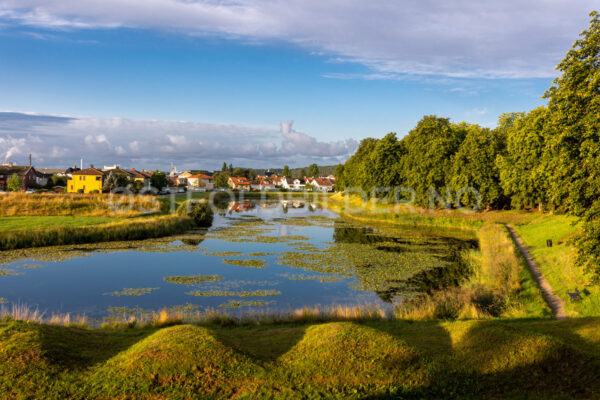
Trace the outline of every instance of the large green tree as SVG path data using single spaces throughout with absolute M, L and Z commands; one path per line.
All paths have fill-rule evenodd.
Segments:
M 500 182 L 499 172 L 495 162 L 497 156 L 503 152 L 505 146 L 504 137 L 501 131 L 481 127 L 477 125 L 470 125 L 466 128 L 467 133 L 453 159 L 450 182 L 454 195 L 465 194 L 459 196 L 461 204 L 472 207 L 478 205 L 483 208 L 502 207 L 506 202 Z M 477 193 L 481 204 L 477 204 L 478 200 Z
M 227 168 L 225 168 L 225 170 L 221 172 L 215 174 L 213 177 L 215 187 L 221 187 L 219 188 L 227 187 L 228 185 L 228 181 L 230 176 Z
M 547 179 L 548 171 L 546 167 L 549 164 L 544 161 L 546 157 L 546 137 L 548 133 L 548 109 L 544 107 L 539 107 L 526 114 L 516 115 L 510 126 L 506 128 L 506 152 L 497 158 L 497 165 L 500 175 L 501 185 L 504 191 L 511 199 L 511 206 L 517 208 L 538 208 L 543 209 L 543 205 L 547 203 Z
M 283 177 L 290 178 L 292 175 L 290 169 L 288 165 L 284 165 L 281 176 L 282 175 Z
M 348 159 L 344 165 L 344 173 L 340 180 L 338 177 L 336 184 L 340 185 L 346 189 L 351 188 L 367 188 L 369 182 L 371 178 L 369 176 L 370 172 L 368 169 L 367 163 L 378 141 L 377 139 L 371 138 L 364 138 L 360 143 L 358 148 L 354 154 Z
M 555 79 L 552 86 L 544 96 L 549 99 L 548 107 L 554 134 L 550 139 L 547 147 L 553 162 L 553 169 L 549 184 L 551 200 L 556 204 L 560 204 L 567 210 L 580 215 L 589 210 L 598 199 L 598 190 L 600 186 L 600 18 L 598 12 L 592 12 L 589 28 L 583 32 L 557 68 L 562 74 L 559 78 Z
M 401 172 L 402 180 L 409 187 L 415 190 L 417 203 L 423 205 L 428 205 L 430 201 L 431 190 L 439 191 L 445 202 L 450 200 L 445 196 L 445 189 L 450 183 L 453 155 L 457 152 L 466 132 L 466 126 L 452 124 L 448 118 L 440 118 L 436 116 L 425 116 L 419 122 L 415 128 L 411 130 L 405 139 L 406 153 L 402 160 Z
M 319 168 L 317 164 L 315 162 L 308 167 L 308 175 L 311 177 L 318 177 L 319 175 Z
M 365 168 L 365 172 L 362 184 L 364 190 L 369 191 L 369 195 L 373 195 L 381 197 L 391 195 L 394 187 L 402 185 L 403 183 L 401 167 L 403 158 L 406 154 L 406 150 L 404 142 L 398 140 L 395 133 L 389 133 L 383 138 L 378 140 L 366 160 Z
M 158 189 L 156 190 L 160 190 L 168 186 L 169 182 L 169 181 L 164 172 L 160 171 L 154 171 L 152 174 L 150 179 L 152 187 Z

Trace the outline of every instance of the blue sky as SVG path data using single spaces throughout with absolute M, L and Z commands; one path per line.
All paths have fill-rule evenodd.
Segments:
M 74 7 L 66 1 L 0 0 L 0 157 L 23 163 L 31 151 L 40 166 L 57 167 L 71 165 L 81 158 L 98 165 L 115 163 L 142 168 L 164 168 L 174 161 L 181 168 L 217 168 L 225 161 L 240 165 L 263 167 L 301 166 L 314 161 L 323 164 L 342 162 L 365 136 L 380 137 L 393 130 L 403 137 L 423 115 L 433 114 L 492 127 L 500 113 L 527 110 L 544 103 L 541 96 L 556 75 L 554 67 L 587 24 L 592 1 L 569 2 L 537 0 L 526 6 L 512 0 L 504 3 L 456 1 L 453 8 L 445 8 L 446 2 L 424 1 L 388 2 L 318 1 L 234 1 L 230 3 L 211 1 L 154 0 L 149 2 L 82 0 Z

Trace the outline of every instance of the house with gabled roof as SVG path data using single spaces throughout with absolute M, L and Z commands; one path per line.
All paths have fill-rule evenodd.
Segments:
M 314 187 L 316 191 L 323 192 L 332 192 L 334 189 L 334 184 L 327 178 L 312 178 L 314 179 L 310 179 L 310 184 Z
M 37 173 L 33 166 L 18 166 L 10 163 L 5 165 L 0 165 L 0 190 L 6 190 L 8 181 L 13 175 L 17 175 L 22 182 L 22 190 L 24 190 L 31 185 L 36 183 Z
M 214 189 L 213 177 L 203 174 L 194 174 L 196 175 L 191 175 L 186 178 L 188 187 L 202 187 L 206 189 L 206 190 L 210 190 Z
M 251 188 L 251 183 L 247 178 L 243 177 L 230 177 L 228 180 L 228 185 L 231 189 L 236 190 L 248 190 L 248 192 Z
M 72 193 L 102 193 L 103 183 L 106 176 L 106 173 L 99 169 L 97 169 L 92 166 L 90 168 L 72 172 L 72 177 L 67 182 L 67 192 Z

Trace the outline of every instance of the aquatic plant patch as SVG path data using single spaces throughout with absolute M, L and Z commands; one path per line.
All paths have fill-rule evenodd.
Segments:
M 149 294 L 154 291 L 160 289 L 157 287 L 153 287 L 155 288 L 126 288 L 122 289 L 124 290 L 105 293 L 105 295 L 116 296 L 140 296 Z
M 164 280 L 171 283 L 187 285 L 191 285 L 200 283 L 205 282 L 212 282 L 224 279 L 222 276 L 212 275 L 197 275 L 195 276 L 173 276 L 165 277 Z
M 0 276 L 13 276 L 22 275 L 22 273 L 15 272 L 14 270 L 10 269 L 0 269 Z
M 226 264 L 237 266 L 249 267 L 254 268 L 261 268 L 265 267 L 268 263 L 264 260 L 260 259 L 242 259 L 238 260 L 234 259 L 223 259 L 222 262 Z
M 221 251 L 219 252 L 205 252 L 202 254 L 207 255 L 221 257 L 228 257 L 237 256 L 241 256 L 245 253 L 237 251 Z
M 219 305 L 220 308 L 235 308 L 252 307 L 250 306 L 259 307 L 265 306 L 276 303 L 275 301 L 255 301 L 247 300 L 249 301 L 237 300 L 230 300 L 229 302 Z
M 254 291 L 237 291 L 239 292 L 231 291 L 200 291 L 186 292 L 187 295 L 195 296 L 200 297 L 257 297 L 272 296 L 276 296 L 281 294 L 281 292 L 277 290 L 256 290 Z

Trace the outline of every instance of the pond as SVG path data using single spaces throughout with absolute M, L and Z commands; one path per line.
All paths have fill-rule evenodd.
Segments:
M 463 231 L 439 230 L 418 230 L 382 224 L 366 224 L 343 218 L 314 204 L 298 200 L 294 201 L 231 203 L 215 216 L 214 226 L 207 231 L 196 231 L 173 237 L 133 242 L 119 242 L 32 249 L 0 253 L 0 297 L 5 304 L 18 303 L 37 308 L 47 314 L 62 313 L 84 314 L 92 318 L 100 318 L 126 310 L 158 310 L 164 307 L 178 307 L 187 309 L 252 310 L 288 311 L 306 306 L 359 305 L 376 304 L 385 307 L 417 294 L 460 283 L 470 272 L 463 253 L 477 247 L 473 234 Z

